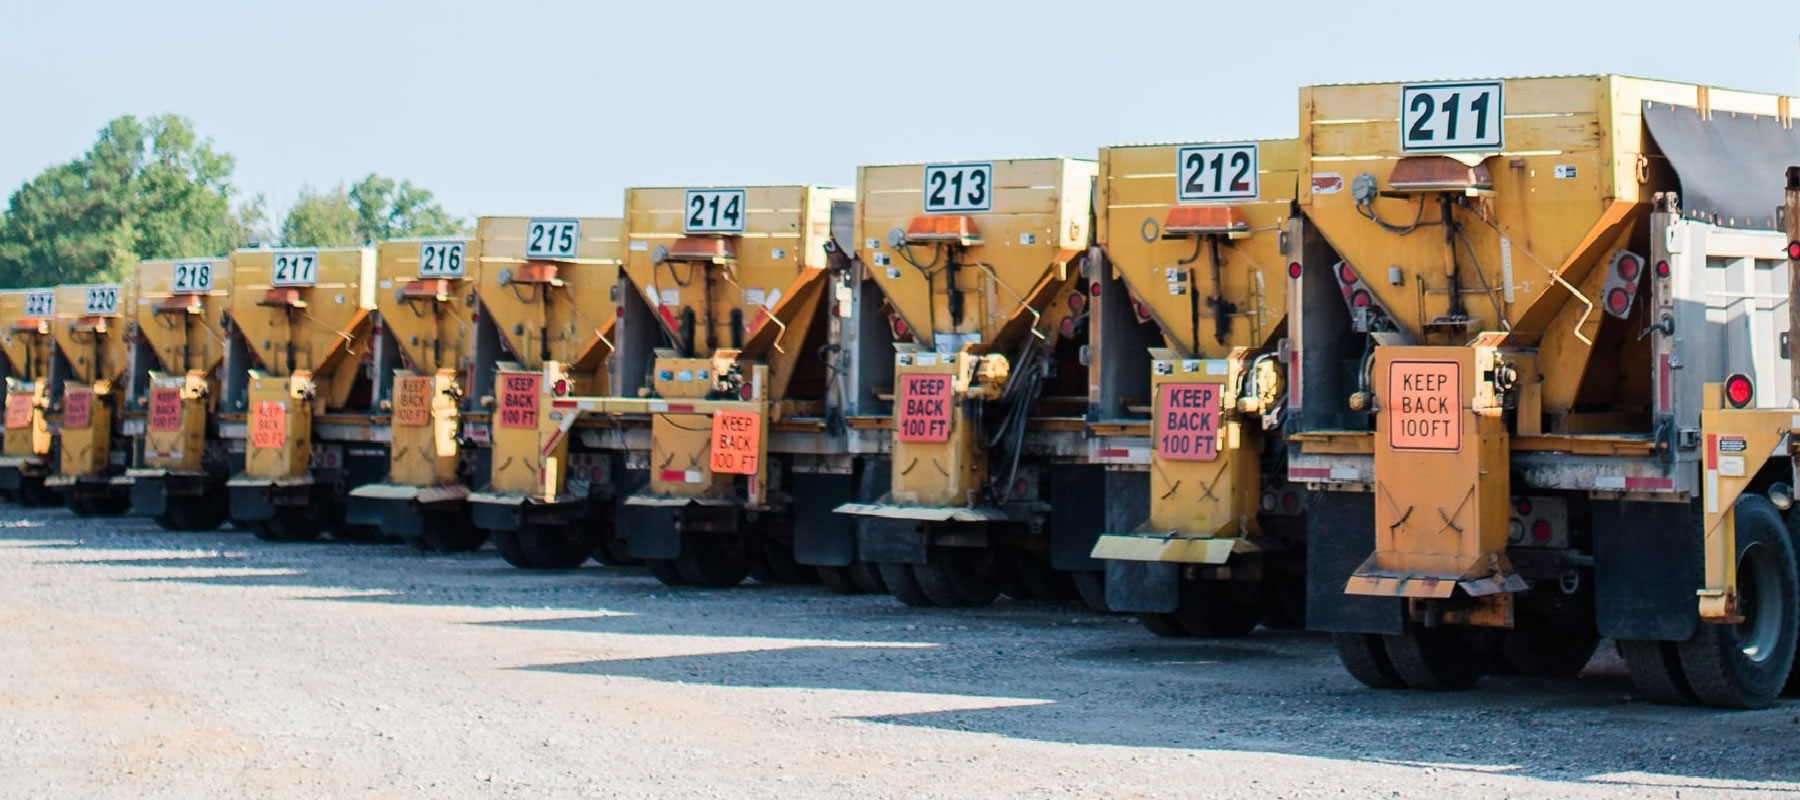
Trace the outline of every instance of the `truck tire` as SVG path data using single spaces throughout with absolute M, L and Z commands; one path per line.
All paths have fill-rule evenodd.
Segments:
M 1765 497 L 1743 496 L 1735 508 L 1739 606 L 1744 622 L 1736 624 L 1702 624 L 1694 636 L 1677 646 L 1681 663 L 1695 696 L 1703 703 L 1715 707 L 1748 709 L 1768 707 L 1781 693 L 1795 658 L 1796 624 L 1800 617 L 1800 578 L 1797 574 L 1794 550 L 1781 517 Z
M 912 565 L 912 574 L 919 587 L 934 604 L 941 607 L 978 607 L 990 605 L 1000 593 L 994 576 L 995 564 L 990 552 L 965 548 L 943 548 L 932 553 L 927 564 Z
M 1098 570 L 1077 570 L 1072 573 L 1073 582 L 1079 596 L 1085 606 L 1090 610 L 1097 613 L 1112 613 L 1106 601 L 1105 572 L 1102 568 Z
M 1640 697 L 1651 702 L 1666 705 L 1692 705 L 1698 701 L 1689 685 L 1674 642 L 1647 640 L 1623 640 L 1619 642 L 1620 652 L 1626 663 L 1635 692 Z
M 916 607 L 935 607 L 935 602 L 921 589 L 910 564 L 882 562 L 878 564 L 878 570 L 883 582 L 893 596 L 907 606 Z
M 1481 656 L 1463 640 L 1460 631 L 1442 628 L 1429 628 L 1409 623 L 1401 634 L 1384 636 L 1384 648 L 1396 673 L 1409 688 L 1430 691 L 1458 691 L 1473 687 L 1481 673 Z
M 674 559 L 644 559 L 651 575 L 666 586 L 675 587 L 688 585 L 676 564 Z
M 859 594 L 877 594 L 888 593 L 885 584 L 882 580 L 877 565 L 868 562 L 854 561 L 850 564 L 843 566 L 815 566 L 820 582 L 835 593 L 848 595 Z
M 571 534 L 562 526 L 534 523 L 528 523 L 517 530 L 493 532 L 492 538 L 503 557 L 510 564 L 521 569 L 542 570 L 565 570 L 578 568 L 586 561 L 592 551 L 592 543 Z
M 479 548 L 488 540 L 488 532 L 475 526 L 467 515 L 453 512 L 426 512 L 422 526 L 423 530 L 418 536 L 407 537 L 408 543 L 421 551 L 444 553 L 469 552 Z
M 1382 636 L 1378 634 L 1334 632 L 1332 638 L 1342 664 L 1351 676 L 1366 686 L 1378 689 L 1401 689 L 1407 687 L 1387 655 Z
M 168 504 L 164 513 L 156 515 L 152 519 L 165 530 L 183 532 L 198 532 L 215 530 L 227 520 L 227 505 L 222 499 L 215 501 L 209 497 L 196 498 L 184 498 Z
M 727 588 L 740 584 L 750 574 L 751 560 L 747 549 L 748 543 L 742 536 L 715 535 L 690 537 L 683 544 L 681 555 L 675 559 L 675 565 L 688 585 L 709 588 Z
M 259 540 L 282 543 L 308 541 L 316 539 L 323 533 L 322 527 L 317 521 L 295 515 L 279 516 L 270 519 L 248 522 L 253 533 Z
M 1591 630 L 1566 630 L 1539 616 L 1520 615 L 1513 628 L 1506 631 L 1499 642 L 1501 659 L 1515 674 L 1538 678 L 1568 678 L 1577 676 L 1591 659 L 1599 644 L 1600 636 Z

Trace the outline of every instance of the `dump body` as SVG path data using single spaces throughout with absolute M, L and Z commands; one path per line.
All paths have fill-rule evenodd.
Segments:
M 232 277 L 230 313 L 236 349 L 228 362 L 226 417 L 232 432 L 245 439 L 245 460 L 229 482 L 233 520 L 264 526 L 258 532 L 268 538 L 291 538 L 275 527 L 290 524 L 306 531 L 295 538 L 310 538 L 322 527 L 340 526 L 343 501 L 338 489 L 379 477 L 386 460 L 386 450 L 371 442 L 373 338 L 376 282 L 374 251 L 363 248 L 321 248 L 313 249 L 241 249 L 230 254 Z
M 1586 644 L 1601 634 L 1624 642 L 1635 673 L 1667 665 L 1660 644 L 1721 635 L 1716 624 L 1740 618 L 1731 533 L 1740 499 L 1792 478 L 1784 444 L 1789 370 L 1776 344 L 1786 336 L 1787 275 L 1775 226 L 1782 164 L 1800 157 L 1787 98 L 1615 76 L 1572 77 L 1303 88 L 1301 218 L 1289 227 L 1301 267 L 1291 313 L 1290 476 L 1324 490 L 1309 524 L 1314 626 L 1357 635 L 1388 634 L 1396 663 L 1446 651 L 1431 626 L 1463 625 L 1510 629 L 1532 641 Z M 1743 405 L 1723 403 L 1720 386 L 1742 385 Z M 1348 522 L 1371 521 L 1372 537 Z
M 1133 474 L 1147 483 L 1148 511 L 1135 530 L 1115 530 L 1100 538 L 1093 555 L 1119 562 L 1107 587 L 1114 609 L 1146 613 L 1176 611 L 1182 564 L 1235 565 L 1244 574 L 1277 574 L 1297 585 L 1298 563 L 1276 565 L 1272 555 L 1298 552 L 1299 493 L 1285 484 L 1286 472 L 1277 455 L 1287 373 L 1279 340 L 1285 329 L 1289 277 L 1284 237 L 1295 196 L 1299 162 L 1297 140 L 1114 146 L 1101 150 L 1096 213 L 1096 243 L 1129 293 L 1131 320 L 1154 336 L 1117 336 L 1095 343 L 1102 360 L 1130 358 L 1123 347 L 1147 347 L 1151 361 L 1120 388 L 1150 413 L 1149 470 Z M 1260 618 L 1260 608 L 1243 612 Z

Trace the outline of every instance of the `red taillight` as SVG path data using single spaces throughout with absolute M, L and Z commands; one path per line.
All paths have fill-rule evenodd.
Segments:
M 553 394 L 557 396 L 566 396 L 569 391 L 569 382 L 565 379 L 558 379 L 552 383 Z
M 1657 263 L 1655 268 L 1656 274 L 1658 278 L 1667 278 L 1670 274 L 1670 265 L 1665 259 Z
M 910 328 L 904 320 L 898 317 L 893 317 L 893 328 L 896 338 L 907 338 L 911 336 Z
M 1026 498 L 1029 489 L 1029 485 L 1025 479 L 1020 479 L 1015 482 L 1013 489 L 1014 498 Z
M 1546 544 L 1552 539 L 1552 528 L 1548 521 L 1540 519 L 1534 522 L 1531 529 L 1531 534 L 1534 541 L 1539 544 Z
M 1302 266 L 1297 262 L 1290 262 L 1287 269 L 1289 277 L 1293 279 L 1297 279 L 1301 276 Z
M 1800 241 L 1794 241 L 1789 244 L 1786 250 L 1788 258 L 1792 260 L 1800 261 Z
M 1738 373 L 1728 377 L 1725 382 L 1725 396 L 1728 403 L 1734 408 L 1741 409 L 1749 406 L 1754 398 L 1754 390 L 1752 381 L 1748 376 Z
M 1533 506 L 1529 499 L 1521 499 L 1516 503 L 1516 508 L 1519 515 L 1523 516 L 1527 516 L 1531 514 Z
M 1139 321 L 1146 321 L 1150 319 L 1151 315 L 1148 306 L 1140 300 L 1133 298 L 1132 301 L 1134 312 Z
M 1609 310 L 1615 314 L 1624 314 L 1629 306 L 1630 297 L 1624 288 L 1614 288 L 1607 295 L 1606 302 Z
M 1101 291 L 1100 285 L 1096 282 L 1089 285 L 1089 294 L 1098 297 Z
M 1340 263 L 1338 270 L 1340 281 L 1347 284 L 1356 282 L 1358 280 L 1357 275 L 1353 269 L 1346 263 Z M 1292 267 L 1290 267 L 1290 272 L 1292 271 Z
M 1618 259 L 1617 268 L 1620 277 L 1627 281 L 1632 281 L 1637 279 L 1641 267 L 1638 261 L 1635 257 L 1628 256 Z
M 1059 330 L 1064 337 L 1073 337 L 1075 332 L 1076 326 L 1075 318 L 1071 317 L 1064 317 L 1059 324 Z
M 741 399 L 747 401 L 752 399 L 753 393 L 753 385 L 749 383 L 740 384 L 739 393 Z
M 1282 495 L 1281 503 L 1284 510 L 1291 513 L 1299 510 L 1300 504 L 1300 498 L 1297 492 L 1287 492 Z
M 1353 306 L 1361 308 L 1369 307 L 1372 303 L 1372 297 L 1366 290 L 1356 290 L 1351 297 L 1351 302 Z
M 1068 305 L 1071 312 L 1079 314 L 1084 310 L 1086 303 L 1086 297 L 1078 292 L 1068 295 Z

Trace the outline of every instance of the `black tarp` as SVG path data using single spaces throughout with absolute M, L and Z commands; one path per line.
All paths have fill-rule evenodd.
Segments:
M 1646 101 L 1643 116 L 1653 138 L 1676 172 L 1681 185 L 1680 203 L 1683 216 L 1727 227 L 1776 229 L 1776 209 L 1784 203 L 1786 167 L 1800 165 L 1800 124 L 1785 128 L 1777 117 L 1715 111 L 1708 120 L 1695 109 Z

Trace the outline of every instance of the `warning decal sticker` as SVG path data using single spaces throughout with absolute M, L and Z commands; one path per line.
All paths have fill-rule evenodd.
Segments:
M 1164 383 L 1159 386 L 1154 446 L 1157 456 L 1166 460 L 1211 461 L 1216 460 L 1223 383 Z
M 1457 397 L 1460 385 L 1460 363 L 1455 361 L 1395 361 L 1390 363 L 1386 396 L 1380 398 L 1388 423 L 1389 447 L 1399 450 L 1458 452 L 1462 445 L 1462 410 Z

